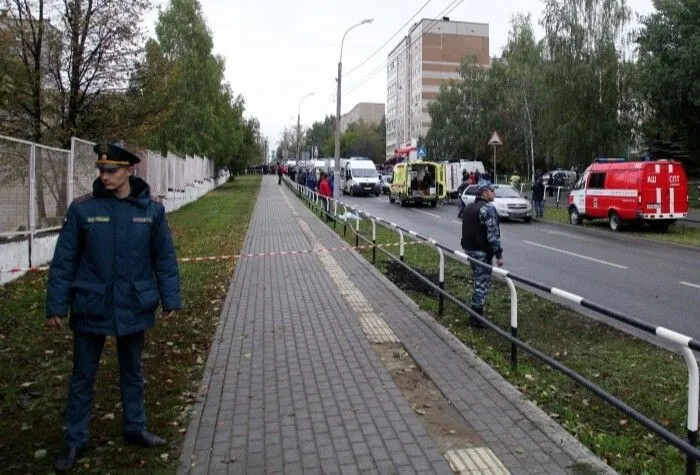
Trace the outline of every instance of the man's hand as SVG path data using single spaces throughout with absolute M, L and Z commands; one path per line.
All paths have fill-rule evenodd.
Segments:
M 63 325 L 62 324 L 62 318 L 59 316 L 53 316 L 47 320 L 47 324 L 50 328 L 57 329 L 61 329 Z
M 496 261 L 496 263 L 498 267 L 502 267 L 504 264 L 503 260 L 497 258 Z
M 175 310 L 171 310 L 171 311 L 164 312 L 163 311 L 162 316 L 164 320 L 168 320 L 174 316 L 175 314 Z

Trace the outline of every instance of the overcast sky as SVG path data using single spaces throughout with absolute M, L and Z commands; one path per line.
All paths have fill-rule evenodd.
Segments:
M 538 24 L 543 6 L 543 0 L 493 0 L 489 1 L 449 0 L 200 0 L 207 24 L 214 38 L 214 53 L 225 57 L 227 80 L 236 94 L 245 96 L 247 113 L 258 118 L 263 134 L 269 138 L 271 147 L 275 147 L 285 127 L 296 126 L 300 98 L 313 91 L 301 104 L 301 123 L 306 126 L 335 112 L 335 81 L 342 37 L 347 28 L 366 18 L 373 18 L 374 22 L 356 28 L 347 35 L 343 48 L 342 114 L 346 112 L 359 102 L 386 102 L 386 75 L 384 66 L 388 53 L 407 32 L 411 25 L 421 18 L 441 18 L 448 9 L 450 20 L 489 23 L 490 56 L 499 56 L 507 40 L 512 15 L 519 12 L 531 14 L 537 36 L 541 37 L 542 31 Z M 653 9 L 651 0 L 628 0 L 628 4 L 635 13 L 648 14 Z M 387 41 L 387 45 L 355 71 L 350 72 Z M 409 24 L 402 28 L 424 5 L 423 9 Z M 150 23 L 151 32 L 156 16 L 155 12 Z M 159 0 L 159 5 L 167 5 L 167 1 Z

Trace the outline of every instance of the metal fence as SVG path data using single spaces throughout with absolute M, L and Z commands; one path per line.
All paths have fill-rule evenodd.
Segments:
M 61 149 L 0 135 L 0 243 L 16 244 L 20 241 L 28 243 L 26 263 L 36 265 L 46 258 L 37 256 L 37 250 L 31 250 L 37 236 L 50 234 L 60 228 L 70 202 L 77 197 L 92 191 L 94 181 L 98 175 L 95 165 L 96 156 L 93 150 L 94 142 L 72 137 L 70 150 Z M 149 183 L 152 195 L 160 198 L 168 211 L 172 211 L 196 199 L 229 178 L 227 172 L 217 172 L 213 161 L 205 157 L 193 156 L 180 157 L 170 152 L 165 156 L 148 150 L 135 167 L 135 175 Z M 49 243 L 41 254 L 51 253 L 52 247 Z M 21 265 L 13 257 L 11 264 Z M 23 251 L 16 251 L 20 256 Z

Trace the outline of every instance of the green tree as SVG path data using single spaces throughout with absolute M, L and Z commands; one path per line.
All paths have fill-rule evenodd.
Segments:
M 546 0 L 542 25 L 545 29 L 543 74 L 547 93 L 544 97 L 546 112 L 543 123 L 545 154 L 548 162 L 564 165 L 588 163 L 597 156 L 620 156 L 627 153 L 632 137 L 632 122 L 631 70 L 625 58 L 627 29 L 631 14 L 624 0 Z
M 385 136 L 380 135 L 380 130 L 381 124 L 375 125 L 368 124 L 361 120 L 357 123 L 354 123 L 349 125 L 346 131 L 341 137 L 341 157 L 350 157 L 354 156 L 367 157 L 378 163 L 382 162 L 385 157 L 386 141 Z
M 306 144 L 310 147 L 318 147 L 318 157 L 333 157 L 334 151 L 335 116 L 330 116 L 326 116 L 323 121 L 315 121 L 312 125 L 306 132 L 305 138 Z
M 637 38 L 639 49 L 639 69 L 638 84 L 645 120 L 643 131 L 648 144 L 661 154 L 685 159 L 696 170 L 700 169 L 700 3 L 694 0 L 653 0 L 656 11 L 642 20 L 642 28 Z

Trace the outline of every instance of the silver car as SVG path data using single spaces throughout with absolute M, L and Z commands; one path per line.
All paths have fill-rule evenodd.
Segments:
M 526 223 L 532 221 L 532 205 L 516 189 L 509 185 L 494 185 L 495 191 L 495 198 L 493 203 L 500 218 L 509 219 L 514 218 L 521 219 Z M 464 191 L 461 198 L 465 206 L 475 201 L 478 194 L 476 185 L 469 185 Z

